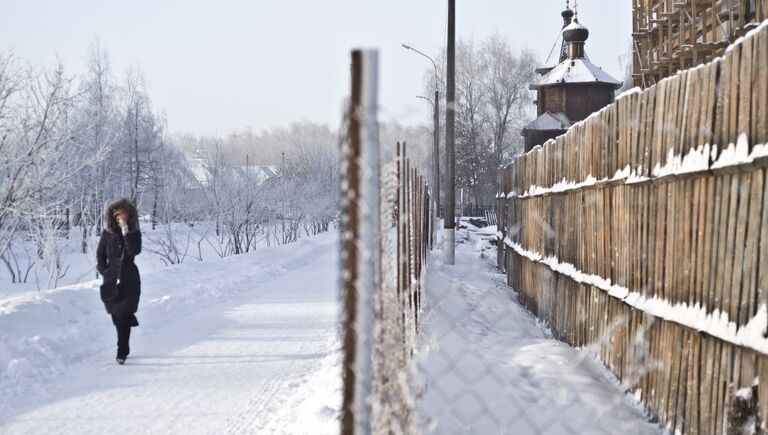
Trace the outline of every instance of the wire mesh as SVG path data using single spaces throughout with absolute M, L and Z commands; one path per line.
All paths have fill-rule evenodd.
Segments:
M 361 432 L 383 433 L 541 434 L 764 433 L 768 392 L 759 382 L 766 377 L 768 306 L 766 302 L 768 243 L 767 171 L 768 114 L 768 62 L 768 26 L 764 25 L 751 32 L 720 59 L 668 79 L 647 90 L 629 92 L 561 137 L 519 157 L 500 173 L 496 215 L 461 218 L 456 231 L 456 265 L 442 264 L 440 235 L 430 213 L 429 186 L 409 164 L 403 144 L 399 144 L 396 162 L 380 164 L 380 193 L 373 198 L 353 198 L 380 211 L 376 234 L 380 279 L 373 290 L 372 349 L 371 393 L 363 399 L 371 413 Z

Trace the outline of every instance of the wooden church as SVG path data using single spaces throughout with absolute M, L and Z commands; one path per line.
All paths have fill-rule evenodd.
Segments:
M 561 33 L 562 43 L 559 56 L 559 63 L 555 66 L 536 69 L 541 76 L 539 83 L 531 85 L 530 89 L 537 91 L 537 118 L 521 130 L 525 140 L 525 152 L 530 151 L 534 146 L 539 145 L 566 132 L 571 125 L 586 118 L 591 114 L 614 102 L 616 90 L 623 84 L 589 61 L 585 51 L 585 43 L 589 36 L 589 30 L 579 22 L 577 13 L 570 9 L 568 1 L 562 15 L 564 21 Z

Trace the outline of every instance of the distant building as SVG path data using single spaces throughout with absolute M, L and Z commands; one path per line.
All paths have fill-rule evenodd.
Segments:
M 713 0 L 701 1 L 681 0 L 677 1 L 661 0 L 632 0 L 633 12 L 633 78 L 635 86 L 648 87 L 677 72 L 710 61 L 723 54 L 724 50 L 739 37 L 765 20 L 768 13 L 768 3 L 764 0 Z
M 189 159 L 184 172 L 185 182 L 185 188 L 190 189 L 201 189 L 209 186 L 214 177 L 216 168 L 211 163 L 202 152 L 198 151 L 193 158 Z M 278 167 L 273 165 L 234 165 L 232 166 L 226 166 L 222 169 L 226 171 L 229 176 L 246 181 L 249 177 L 259 185 L 272 178 L 278 175 L 279 171 Z
M 204 157 L 202 152 L 197 151 L 194 157 L 188 160 L 184 173 L 184 179 L 185 188 L 190 189 L 197 189 L 207 187 L 212 176 L 212 172 L 209 166 L 208 159 Z
M 616 90 L 621 87 L 622 83 L 591 63 L 585 52 L 585 43 L 589 36 L 589 30 L 579 23 L 577 16 L 566 1 L 566 9 L 561 13 L 564 23 L 561 31 L 562 43 L 559 54 L 559 63 L 554 66 L 536 69 L 541 76 L 539 83 L 531 85 L 531 89 L 537 91 L 537 118 L 525 127 L 522 132 L 525 139 L 525 152 L 530 151 L 534 146 L 539 145 L 566 132 L 573 123 L 580 121 L 614 101 Z
M 268 165 L 256 165 L 254 166 L 233 166 L 229 168 L 233 175 L 241 179 L 246 180 L 249 176 L 256 181 L 257 185 L 261 185 L 266 181 L 278 175 L 279 171 L 278 166 Z

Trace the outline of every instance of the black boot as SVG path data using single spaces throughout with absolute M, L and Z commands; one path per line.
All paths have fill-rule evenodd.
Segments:
M 116 327 L 117 331 L 118 340 L 117 345 L 117 354 L 116 359 L 119 364 L 123 364 L 130 352 L 129 345 L 130 334 L 131 326 L 124 324 L 120 324 Z

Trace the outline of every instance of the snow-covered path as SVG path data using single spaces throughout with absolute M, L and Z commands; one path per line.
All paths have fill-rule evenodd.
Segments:
M 337 234 L 328 234 L 302 241 L 292 246 L 278 247 L 208 263 L 182 265 L 146 273 L 143 279 L 145 308 L 137 315 L 142 324 L 131 338 L 131 354 L 125 367 L 115 365 L 111 323 L 102 311 L 97 327 L 110 332 L 99 336 L 102 351 L 76 361 L 52 374 L 30 372 L 42 378 L 37 382 L 25 382 L 23 378 L 7 378 L 0 385 L 0 433 L 207 433 L 337 433 L 336 417 L 340 400 L 340 376 L 338 347 Z M 194 296 L 177 295 L 187 287 Z
M 657 434 L 660 428 L 648 421 L 632 398 L 625 394 L 610 373 L 585 350 L 575 349 L 549 337 L 532 314 L 517 303 L 515 294 L 506 286 L 504 278 L 495 268 L 495 250 L 490 248 L 479 258 L 484 241 L 475 246 L 467 241 L 456 246 L 456 266 L 443 266 L 441 252 L 435 251 L 431 257 L 426 279 L 426 290 L 419 369 L 425 394 L 419 404 L 421 424 L 429 432 L 444 434 L 460 433 L 495 434 Z M 467 233 L 462 230 L 456 240 Z

